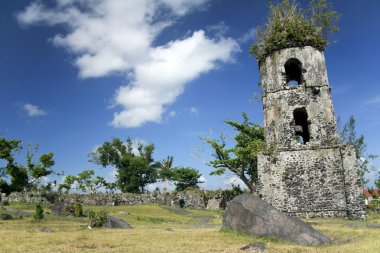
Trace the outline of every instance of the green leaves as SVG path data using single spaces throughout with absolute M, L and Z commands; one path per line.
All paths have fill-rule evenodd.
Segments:
M 134 193 L 144 192 L 144 188 L 147 184 L 155 182 L 158 176 L 157 170 L 160 164 L 155 162 L 152 157 L 154 150 L 154 144 L 149 144 L 145 145 L 139 142 L 135 146 L 129 137 L 124 144 L 119 138 L 115 138 L 110 142 L 104 142 L 102 146 L 98 147 L 95 152 L 90 153 L 91 161 L 96 163 L 104 167 L 111 165 L 117 169 L 117 184 L 122 192 L 136 192 Z
M 291 47 L 295 47 L 312 46 L 321 51 L 326 49 L 328 36 L 333 33 L 338 32 L 339 28 L 336 24 L 340 16 L 337 12 L 332 9 L 332 5 L 325 0 L 311 0 L 308 9 L 304 10 L 298 5 L 296 1 L 282 0 L 279 4 L 270 4 L 270 13 L 267 22 L 262 26 L 257 28 L 256 42 L 250 47 L 250 54 L 255 56 L 259 63 L 263 61 L 267 56 L 271 55 L 274 51 Z
M 188 167 L 179 167 L 174 169 L 173 170 L 173 175 L 172 179 L 175 181 L 176 189 L 177 191 L 181 191 L 185 190 L 189 188 L 199 188 L 198 183 L 202 183 L 204 182 L 198 179 L 202 176 L 198 170 Z
M 224 121 L 229 125 L 233 127 L 236 131 L 235 140 L 235 146 L 228 148 L 226 146 L 226 141 L 224 136 L 222 134 L 219 139 L 203 138 L 203 140 L 211 147 L 214 160 L 210 161 L 209 165 L 215 169 L 209 175 L 221 175 L 228 171 L 232 172 L 243 181 L 252 192 L 254 192 L 256 188 L 257 176 L 257 154 L 263 150 L 265 145 L 264 140 L 264 128 L 257 124 L 250 122 L 246 113 L 242 113 L 243 119 L 242 123 L 231 121 Z
M 36 145 L 32 151 L 29 145 L 27 149 L 26 160 L 26 165 L 22 165 L 16 162 L 14 158 L 14 152 L 20 151 L 22 148 L 20 140 L 9 140 L 4 138 L 0 138 L 0 159 L 7 161 L 6 166 L 0 169 L 0 177 L 10 177 L 10 184 L 6 187 L 7 182 L 4 180 L 2 181 L 3 189 L 9 189 L 6 191 L 21 191 L 25 189 L 37 188 L 38 184 L 38 181 L 41 177 L 50 175 L 54 171 L 50 169 L 54 164 L 54 154 L 50 152 L 51 153 L 44 154 L 40 156 L 37 163 L 33 162 L 33 156 L 37 153 L 38 149 L 38 145 Z
M 353 145 L 355 149 L 356 153 L 357 164 L 358 164 L 362 178 L 363 182 L 367 183 L 365 179 L 365 173 L 367 173 L 375 170 L 374 166 L 369 162 L 378 157 L 378 155 L 372 154 L 367 154 L 367 146 L 364 140 L 364 136 L 362 135 L 358 137 L 356 131 L 356 122 L 355 117 L 351 116 L 346 124 L 345 124 L 340 132 L 340 139 L 343 144 Z M 338 120 L 339 122 L 339 117 Z

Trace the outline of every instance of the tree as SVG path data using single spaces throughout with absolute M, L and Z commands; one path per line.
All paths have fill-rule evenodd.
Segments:
M 277 4 L 271 3 L 269 7 L 270 11 L 267 22 L 263 26 L 256 29 L 256 42 L 251 46 L 250 54 L 255 55 L 256 59 L 261 62 L 275 51 L 285 48 L 293 47 L 312 46 L 321 51 L 325 49 L 328 43 L 328 36 L 333 33 L 338 32 L 338 27 L 336 24 L 340 16 L 337 12 L 333 10 L 332 5 L 326 0 L 311 0 L 307 9 L 303 9 L 295 0 L 283 0 Z
M 131 138 L 128 138 L 125 144 L 119 138 L 115 138 L 110 142 L 105 142 L 95 151 L 90 154 L 91 161 L 104 167 L 111 165 L 115 167 L 117 171 L 117 179 L 116 183 L 122 192 L 129 192 L 140 193 L 145 191 L 145 185 L 156 182 L 158 176 L 157 171 L 160 163 L 154 162 L 152 157 L 154 150 L 154 145 L 150 144 L 144 145 L 138 141 L 137 146 L 136 155 L 134 152 L 133 144 Z
M 246 113 L 242 113 L 243 118 L 243 122 L 239 123 L 232 121 L 226 121 L 224 122 L 233 127 L 237 132 L 234 139 L 236 143 L 234 147 L 228 148 L 227 146 L 225 137 L 221 134 L 220 139 L 203 138 L 205 142 L 209 144 L 212 150 L 213 160 L 208 163 L 215 169 L 209 175 L 223 175 L 227 170 L 231 172 L 241 179 L 251 192 L 255 192 L 258 177 L 257 172 L 257 154 L 261 152 L 265 148 L 264 137 L 264 128 L 257 124 L 250 122 Z
M 65 188 L 65 192 L 69 192 L 73 185 L 75 185 L 75 189 L 80 190 L 85 193 L 87 192 L 92 193 L 90 194 L 96 193 L 99 188 L 104 187 L 106 190 L 113 191 L 114 186 L 113 183 L 109 183 L 102 177 L 98 176 L 94 177 L 94 171 L 92 170 L 85 170 L 81 172 L 76 176 L 66 176 L 64 182 L 59 185 L 58 189 L 61 191 Z
M 200 180 L 201 175 L 199 171 L 193 168 L 187 167 L 179 167 L 172 170 L 172 178 L 175 182 L 177 192 L 178 191 L 182 191 L 188 188 L 199 188 L 198 183 L 202 183 L 204 182 Z
M 375 182 L 375 186 L 376 184 L 377 189 L 380 189 L 380 174 L 379 177 Z
M 161 162 L 160 163 L 159 177 L 163 180 L 164 184 L 164 190 L 165 192 L 168 188 L 168 181 L 172 179 L 173 177 L 173 172 L 172 168 L 173 162 L 173 156 L 169 156 Z
M 7 166 L 0 168 L 0 177 L 6 178 L 9 177 L 10 184 L 4 179 L 0 180 L 1 189 L 0 190 L 5 192 L 20 191 L 33 189 L 37 189 L 39 181 L 42 177 L 50 175 L 54 172 L 51 168 L 55 165 L 54 158 L 54 154 L 51 152 L 42 155 L 38 158 L 38 162 L 33 162 L 33 158 L 38 150 L 37 144 L 32 152 L 28 145 L 26 157 L 26 166 L 22 165 L 16 162 L 14 158 L 14 153 L 20 151 L 22 147 L 20 140 L 9 140 L 4 138 L 0 138 L 0 159 L 5 160 Z
M 367 153 L 367 144 L 365 143 L 364 136 L 362 135 L 358 137 L 356 131 L 355 127 L 356 120 L 352 115 L 348 121 L 343 127 L 340 132 L 340 139 L 343 144 L 353 145 L 355 149 L 356 153 L 356 157 L 362 179 L 365 184 L 368 183 L 368 180 L 365 180 L 365 174 L 375 170 L 374 166 L 370 164 L 372 160 L 378 157 L 377 155 Z M 340 120 L 338 117 L 338 123 Z

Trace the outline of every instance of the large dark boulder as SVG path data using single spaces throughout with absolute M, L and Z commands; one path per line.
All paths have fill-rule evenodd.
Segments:
M 288 216 L 285 214 L 279 211 L 258 197 L 251 194 L 241 194 L 232 200 L 224 213 L 223 220 L 223 227 L 236 230 L 242 232 L 255 236 L 269 236 L 287 240 L 304 245 L 314 245 L 327 244 L 331 243 L 331 239 L 320 233 L 304 222 L 296 218 Z
M 108 216 L 107 221 L 103 226 L 103 227 L 110 228 L 130 229 L 132 229 L 132 227 L 127 223 L 124 220 L 120 219 L 110 216 Z

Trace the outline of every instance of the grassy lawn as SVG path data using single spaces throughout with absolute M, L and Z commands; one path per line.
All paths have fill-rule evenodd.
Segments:
M 136 252 L 241 252 L 240 247 L 252 242 L 261 242 L 266 244 L 266 252 L 287 252 L 291 253 L 298 252 L 353 252 L 357 253 L 364 252 L 380 252 L 380 228 L 366 228 L 366 223 L 349 221 L 340 219 L 310 219 L 305 221 L 312 223 L 315 228 L 335 240 L 333 244 L 328 246 L 310 247 L 299 246 L 292 243 L 274 239 L 257 238 L 229 231 L 221 231 L 222 212 L 216 211 L 190 210 L 179 210 L 156 205 L 143 205 L 139 206 L 117 206 L 113 207 L 85 206 L 84 209 L 105 210 L 114 216 L 123 219 L 133 226 L 133 230 L 109 229 L 96 229 L 90 230 L 86 228 L 88 221 L 84 218 L 68 218 L 51 215 L 46 215 L 46 219 L 39 223 L 33 222 L 31 217 L 25 217 L 20 220 L 12 220 L 0 221 L 0 252 Z M 35 206 L 31 205 L 16 204 L 6 208 L 32 212 Z M 367 223 L 380 223 L 380 215 L 370 215 Z M 52 228 L 53 232 L 49 233 L 39 232 L 44 227 Z

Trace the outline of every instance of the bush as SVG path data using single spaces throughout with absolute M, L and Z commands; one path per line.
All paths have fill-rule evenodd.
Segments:
M 107 216 L 107 212 L 102 210 L 98 212 L 91 211 L 89 212 L 88 217 L 90 223 L 90 227 L 100 227 L 104 225 L 107 221 L 108 217 Z
M 40 221 L 44 219 L 44 211 L 41 203 L 37 203 L 36 208 L 36 209 L 35 213 L 33 217 L 35 221 Z
M 295 0 L 281 0 L 283 1 L 276 5 L 271 4 L 269 17 L 265 25 L 257 29 L 256 42 L 252 46 L 250 50 L 250 54 L 254 55 L 260 64 L 267 57 L 277 50 L 292 47 L 296 47 L 311 46 L 321 51 L 323 51 L 327 45 L 327 39 L 328 35 L 338 31 L 336 23 L 340 16 L 337 12 L 332 10 L 332 6 L 325 0 L 311 0 L 309 8 L 305 10 L 300 7 Z
M 83 208 L 81 203 L 75 203 L 74 206 L 74 216 L 79 217 L 83 216 Z

